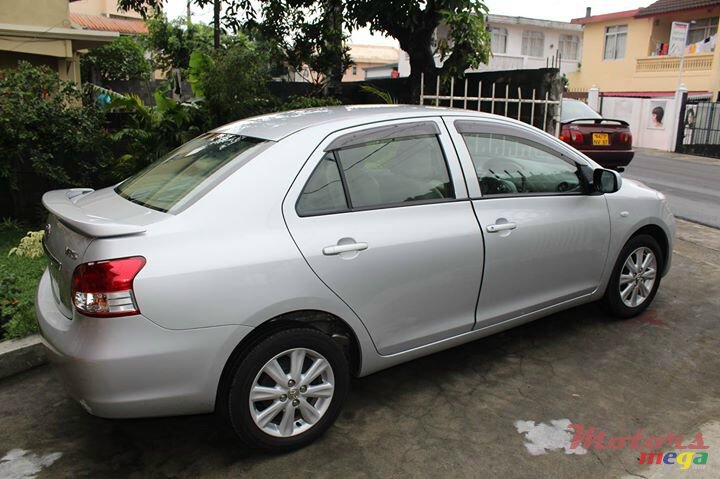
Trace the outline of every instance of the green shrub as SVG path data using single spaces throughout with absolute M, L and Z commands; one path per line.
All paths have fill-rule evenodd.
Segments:
M 12 274 L 8 274 L 0 279 L 0 326 L 2 326 L 2 331 L 7 339 L 19 338 L 38 332 L 37 323 L 34 316 L 34 305 L 32 299 L 19 288 L 17 284 L 18 281 L 16 276 Z M 0 335 L 0 339 L 4 335 Z
M 39 280 L 46 265 L 45 257 L 35 258 L 13 255 L 8 255 L 8 251 L 17 244 L 23 237 L 22 230 L 12 227 L 0 227 L 0 340 L 7 338 L 19 338 L 37 332 L 37 326 L 34 314 L 34 298 Z
M 110 43 L 93 49 L 81 57 L 81 68 L 84 81 L 92 81 L 92 71 L 96 72 L 99 77 L 101 83 L 120 80 L 148 79 L 150 74 L 150 63 L 146 60 L 144 46 L 132 36 L 120 36 Z
M 18 246 L 13 248 L 9 251 L 8 256 L 16 255 L 17 256 L 32 258 L 37 258 L 42 257 L 44 253 L 42 243 L 44 235 L 44 231 L 29 231 L 20 241 Z
M 309 108 L 328 106 L 333 106 L 342 104 L 340 100 L 332 97 L 313 97 L 291 96 L 281 104 L 281 110 L 289 110 Z
M 59 79 L 57 73 L 44 66 L 33 66 L 26 62 L 20 62 L 18 68 L 0 71 L 0 158 L 0 189 L 10 192 L 11 204 L 5 211 L 10 212 L 14 218 L 37 221 L 41 215 L 40 200 L 41 194 L 50 189 L 77 186 L 95 187 L 102 182 L 110 152 L 108 148 L 107 136 L 103 130 L 104 114 L 95 104 L 94 100 L 84 104 L 82 92 L 73 84 Z
M 112 163 L 113 180 L 118 181 L 130 176 L 168 152 L 202 133 L 206 128 L 207 120 L 199 106 L 193 103 L 181 103 L 166 97 L 162 91 L 156 91 L 155 96 L 155 106 L 146 105 L 136 94 L 115 98 L 110 105 L 111 112 L 125 113 L 125 126 L 111 135 L 116 158 Z

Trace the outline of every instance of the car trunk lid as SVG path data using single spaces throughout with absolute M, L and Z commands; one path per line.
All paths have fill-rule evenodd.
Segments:
M 152 210 L 125 200 L 109 188 L 95 192 L 91 189 L 74 189 L 50 191 L 43 196 L 43 204 L 49 213 L 45 228 L 43 245 L 48 261 L 48 266 L 54 298 L 60 311 L 67 317 L 72 318 L 71 282 L 74 269 L 83 262 L 86 251 L 92 242 L 97 239 L 142 234 L 146 231 L 146 227 L 171 215 Z
M 569 137 L 569 143 L 581 151 L 596 150 L 630 150 L 632 147 L 632 138 L 628 123 L 621 120 L 599 119 L 579 119 L 568 122 L 563 126 L 563 130 L 567 130 Z M 575 141 L 578 137 L 574 132 L 581 133 L 582 141 Z

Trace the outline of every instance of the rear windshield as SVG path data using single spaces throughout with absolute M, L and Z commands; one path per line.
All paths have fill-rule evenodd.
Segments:
M 187 199 L 195 192 L 202 190 L 214 175 L 225 167 L 231 167 L 238 163 L 243 164 L 262 150 L 268 141 L 254 138 L 222 133 L 209 133 L 188 142 L 117 186 L 115 190 L 121 196 L 131 201 L 150 208 L 166 212 L 182 201 Z
M 577 119 L 594 119 L 601 118 L 601 116 L 584 103 L 580 101 L 570 100 L 566 100 L 562 102 L 561 122 L 566 122 Z

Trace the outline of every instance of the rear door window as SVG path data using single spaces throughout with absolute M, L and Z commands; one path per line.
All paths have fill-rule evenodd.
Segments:
M 209 133 L 188 142 L 117 186 L 115 190 L 119 195 L 128 200 L 153 209 L 166 212 L 182 201 L 186 201 L 193 195 L 201 191 L 222 171 L 230 167 L 239 166 L 248 161 L 263 149 L 269 142 L 260 139 L 223 133 Z

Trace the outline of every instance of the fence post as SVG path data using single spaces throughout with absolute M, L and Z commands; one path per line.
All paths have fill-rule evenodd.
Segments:
M 688 96 L 688 89 L 682 83 L 675 92 L 674 104 L 675 120 L 674 125 L 671 125 L 671 133 L 674 126 L 674 135 L 671 134 L 669 140 L 668 151 L 676 151 L 678 146 L 682 144 L 684 133 L 684 126 L 685 108 Z
M 597 86 L 593 85 L 588 91 L 587 102 L 588 106 L 595 111 L 599 113 L 600 108 L 599 101 L 599 90 Z

